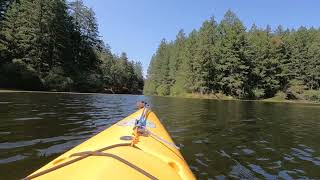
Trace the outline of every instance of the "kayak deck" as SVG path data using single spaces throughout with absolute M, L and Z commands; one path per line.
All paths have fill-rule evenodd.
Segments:
M 174 143 L 173 141 L 159 120 L 153 112 L 147 113 L 147 129 L 157 136 L 161 137 L 162 141 L 150 135 L 140 136 L 138 142 L 134 147 L 130 146 L 134 123 L 140 116 L 143 110 L 138 111 L 91 138 L 60 156 L 35 172 L 32 175 L 60 166 L 71 161 L 75 161 L 78 157 L 81 159 L 55 170 L 47 173 L 36 178 L 49 180 L 54 179 L 173 179 L 196 179 L 178 149 L 164 142 Z M 82 159 L 83 156 L 88 156 Z

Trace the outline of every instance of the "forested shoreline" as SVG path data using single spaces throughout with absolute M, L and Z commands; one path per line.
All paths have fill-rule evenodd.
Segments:
M 109 46 L 102 41 L 98 31 L 98 26 L 94 11 L 90 8 L 86 7 L 81 0 L 68 1 L 64 0 L 0 0 L 0 88 L 28 90 L 73 91 L 82 92 L 130 93 L 141 94 L 144 82 L 141 63 L 129 60 L 126 54 L 116 55 L 112 53 Z
M 147 77 L 144 88 L 144 93 L 148 95 L 173 96 L 189 96 L 193 94 L 197 96 L 208 96 L 213 95 L 218 98 L 229 97 L 240 99 L 265 99 L 272 98 L 280 100 L 297 100 L 320 101 L 320 29 L 301 27 L 297 29 L 286 29 L 279 25 L 274 31 L 268 26 L 264 28 L 260 28 L 254 25 L 249 29 L 246 28 L 236 14 L 229 10 L 219 24 L 214 18 L 204 21 L 199 30 L 193 30 L 187 37 L 182 29 L 174 41 L 167 42 L 164 38 L 161 42 L 149 65 Z

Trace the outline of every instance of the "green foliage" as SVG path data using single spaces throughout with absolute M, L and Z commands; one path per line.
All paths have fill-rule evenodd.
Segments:
M 186 41 L 185 50 L 185 60 L 182 62 L 180 70 L 178 74 L 177 81 L 180 85 L 179 84 L 180 90 L 178 91 L 185 92 L 195 92 L 199 87 L 197 81 L 197 79 L 199 79 L 198 75 L 199 75 L 197 71 L 199 70 L 195 60 L 198 51 L 198 47 L 197 40 L 198 32 L 194 30 L 190 34 Z
M 99 92 L 109 88 L 116 93 L 140 93 L 143 86 L 143 80 L 141 64 L 129 61 L 125 55 L 120 57 L 112 54 L 109 47 L 104 45 L 103 41 L 99 39 L 98 24 L 93 10 L 85 6 L 81 0 L 76 0 L 67 4 L 65 0 L 7 0 L 0 3 L 0 17 L 1 21 L 0 34 L 0 87 L 5 88 L 14 88 L 40 90 L 44 88 L 57 91 L 69 91 L 74 90 L 84 92 Z
M 285 93 L 281 91 L 278 91 L 272 99 L 277 100 L 283 100 L 287 99 L 287 97 Z
M 167 84 L 165 84 L 163 85 L 158 86 L 156 90 L 157 94 L 157 95 L 164 96 L 171 94 L 170 93 L 169 87 L 170 88 Z
M 240 20 L 236 16 L 235 14 L 230 11 L 228 11 L 219 25 L 218 29 L 218 33 L 223 36 L 219 36 L 219 41 L 217 45 L 216 55 L 218 60 L 216 67 L 218 71 L 218 75 L 217 76 L 220 87 L 227 95 L 231 95 L 241 97 L 245 97 L 247 93 L 247 85 L 248 81 L 247 79 L 249 71 L 248 62 L 246 53 L 247 43 L 245 28 Z
M 263 89 L 258 88 L 254 88 L 252 91 L 253 94 L 255 99 L 260 99 L 264 97 L 265 95 L 265 90 Z
M 145 87 L 149 87 L 143 91 L 147 93 L 145 94 L 156 95 L 164 94 L 166 95 L 170 94 L 170 88 L 173 82 L 170 78 L 170 72 L 171 71 L 172 71 L 174 67 L 173 66 L 170 70 L 170 64 L 169 63 L 172 58 L 172 51 L 170 51 L 172 45 L 167 43 L 165 39 L 163 39 L 160 44 L 158 48 L 157 53 L 152 57 L 148 71 L 148 80 L 145 82 L 147 83 Z M 172 79 L 174 77 L 172 76 L 171 76 Z M 158 87 L 161 86 L 160 88 Z
M 145 82 L 144 88 L 143 90 L 143 94 L 146 95 L 157 95 L 157 93 L 155 83 L 151 82 L 148 82 L 151 80 L 147 79 Z
M 186 38 L 183 30 L 180 30 L 178 34 L 174 43 L 174 45 L 172 48 L 171 56 L 169 62 L 169 82 L 171 94 L 175 95 L 176 94 L 181 90 L 183 89 L 183 87 L 181 83 L 181 81 L 183 81 L 184 72 L 182 72 L 182 68 L 181 63 L 186 61 L 185 51 L 186 39 L 185 41 Z
M 318 102 L 320 102 L 320 91 L 318 90 L 309 90 L 304 92 L 304 96 L 305 96 L 307 100 Z
M 103 87 L 101 78 L 99 74 L 91 73 L 80 73 L 82 74 L 78 74 L 75 80 L 76 87 L 77 89 L 75 90 L 82 92 L 101 92 Z
M 65 74 L 62 68 L 60 67 L 56 67 L 52 69 L 44 79 L 46 85 L 46 89 L 50 89 L 56 91 L 71 91 L 74 83 L 72 79 L 69 77 L 65 77 Z
M 292 79 L 294 80 L 289 81 L 288 87 L 285 91 L 287 98 L 288 99 L 289 99 L 298 100 L 296 99 L 302 100 L 304 99 L 303 94 L 306 89 L 307 89 L 302 80 Z
M 9 87 L 18 89 L 35 90 L 39 90 L 43 89 L 43 83 L 42 79 L 38 76 L 37 72 L 29 65 L 28 65 L 22 61 L 24 60 L 19 59 L 15 59 L 10 63 L 6 63 L 0 66 L 0 86 L 3 87 Z
M 290 81 L 288 85 L 289 87 L 288 89 L 297 93 L 302 94 L 305 89 L 307 89 L 307 87 L 305 86 L 303 81 L 295 79 L 294 79 Z
M 152 58 L 149 66 L 147 78 L 144 88 L 144 93 L 150 95 L 171 95 L 175 96 L 192 94 L 196 94 L 202 96 L 219 93 L 238 98 L 254 99 L 271 98 L 273 97 L 278 100 L 291 99 L 305 99 L 304 92 L 311 90 L 320 90 L 320 30 L 312 28 L 309 29 L 302 27 L 297 30 L 288 30 L 280 26 L 273 32 L 269 26 L 263 29 L 258 28 L 255 24 L 248 32 L 239 18 L 230 10 L 226 12 L 223 19 L 218 23 L 212 18 L 204 22 L 198 31 L 194 30 L 186 37 L 181 29 L 175 40 L 170 42 L 162 41 L 156 52 Z
M 214 55 L 214 49 L 216 38 L 215 33 L 216 35 L 216 27 L 217 25 L 213 17 L 211 19 L 204 22 L 200 28 L 197 37 L 197 48 L 194 57 L 194 64 L 193 62 L 195 77 L 195 85 L 195 90 L 200 92 L 201 94 L 209 92 L 211 88 L 213 88 L 216 84 L 215 80 L 214 82 L 216 69 L 213 65 L 217 62 L 216 61 Z

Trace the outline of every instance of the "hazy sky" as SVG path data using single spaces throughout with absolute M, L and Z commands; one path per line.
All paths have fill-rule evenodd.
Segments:
M 280 24 L 285 27 L 296 28 L 302 26 L 313 27 L 320 27 L 320 0 L 223 0 L 129 0 L 84 0 L 86 5 L 93 8 L 96 13 L 99 25 L 100 34 L 105 42 L 111 46 L 113 53 L 119 54 L 123 51 L 127 53 L 129 58 L 143 63 L 144 72 L 146 72 L 148 66 L 151 58 L 162 38 L 169 40 L 173 40 L 180 29 L 184 29 L 187 34 L 194 28 L 198 29 L 204 20 L 208 19 L 213 15 L 219 22 L 226 11 L 230 9 L 235 12 L 238 16 L 249 29 L 254 22 L 260 27 L 265 27 L 268 23 L 271 27 L 275 27 Z

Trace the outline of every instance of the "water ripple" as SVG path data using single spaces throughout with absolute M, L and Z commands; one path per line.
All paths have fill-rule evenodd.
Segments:
M 23 147 L 30 146 L 41 143 L 50 143 L 59 141 L 64 140 L 72 140 L 77 138 L 78 137 L 68 136 L 59 136 L 57 137 L 48 138 L 42 139 L 37 139 L 26 141 L 10 142 L 0 143 L 0 150 L 11 149 L 15 148 L 19 148 Z
M 0 159 L 0 164 L 4 164 L 11 163 L 17 161 L 22 160 L 26 158 L 27 158 L 27 156 L 21 155 L 17 155 L 3 159 Z

